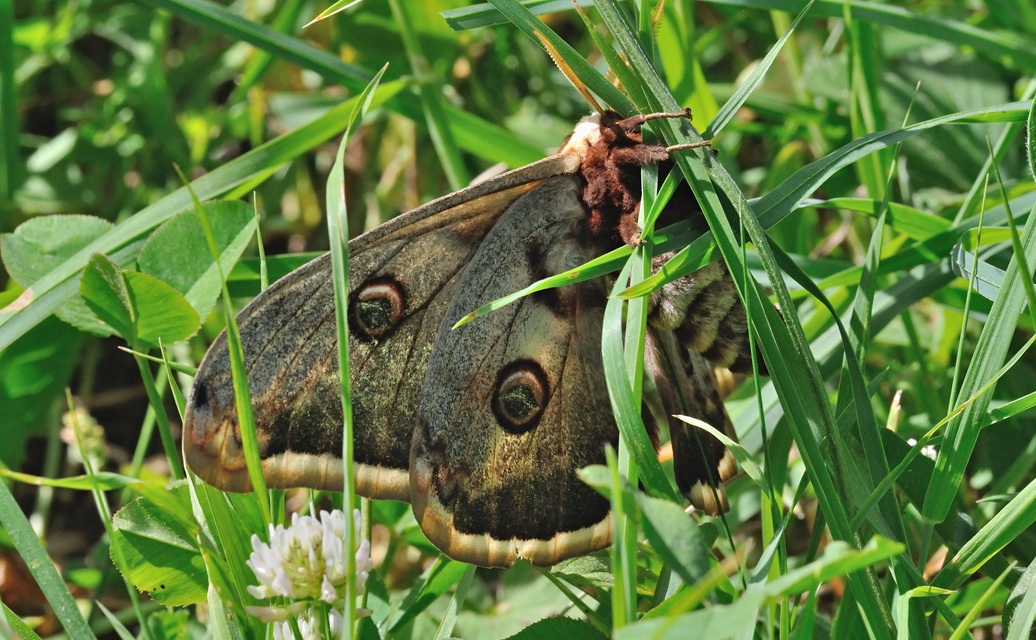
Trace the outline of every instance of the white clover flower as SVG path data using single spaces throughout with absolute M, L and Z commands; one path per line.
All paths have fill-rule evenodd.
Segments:
M 318 616 L 322 615 L 322 607 L 309 607 L 296 618 L 301 638 L 305 640 L 319 640 L 323 637 L 321 621 Z M 294 635 L 289 621 L 282 621 L 274 624 L 273 633 L 274 640 L 294 640 Z M 329 616 L 329 627 L 332 634 L 339 635 L 343 626 L 344 618 L 337 609 L 330 609 Z
M 325 607 L 311 605 L 321 602 L 334 606 L 344 604 L 347 593 L 347 566 L 344 553 L 345 513 L 339 509 L 329 513 L 321 510 L 319 517 L 292 515 L 290 527 L 269 525 L 269 542 L 264 542 L 255 534 L 251 539 L 253 550 L 247 562 L 260 584 L 256 586 L 248 586 L 249 593 L 257 598 L 285 597 L 293 602 L 284 607 L 248 607 L 249 612 L 267 622 L 276 621 L 291 638 L 287 618 L 297 616 L 301 630 L 304 623 L 318 635 L 320 626 L 316 617 Z M 373 566 L 370 556 L 370 542 L 362 539 L 355 554 L 356 572 L 355 581 L 357 593 L 362 589 Z M 357 509 L 353 513 L 355 540 L 360 538 L 361 514 Z M 332 622 L 336 613 L 341 620 L 341 614 L 332 608 Z

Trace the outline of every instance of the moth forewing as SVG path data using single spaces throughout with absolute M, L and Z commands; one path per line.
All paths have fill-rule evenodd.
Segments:
M 391 308 L 392 282 L 400 285 L 411 305 L 385 329 L 412 342 L 423 337 L 430 346 L 453 290 L 450 282 L 493 223 L 516 199 L 546 177 L 573 172 L 579 166 L 568 156 L 556 155 L 438 199 L 394 219 L 350 241 L 351 363 L 354 391 L 364 390 L 353 409 L 357 419 L 357 491 L 368 497 L 408 500 L 408 460 L 413 418 L 398 412 L 416 405 L 430 353 L 419 348 L 408 358 L 364 326 L 365 312 L 375 314 L 386 301 Z M 270 486 L 280 488 L 303 486 L 329 490 L 341 489 L 338 380 L 330 260 L 325 254 L 271 285 L 239 313 L 239 320 L 255 412 L 264 474 Z M 224 333 L 216 338 L 199 367 L 188 403 L 182 440 L 188 466 L 205 481 L 223 490 L 243 492 L 252 490 L 243 461 Z M 410 393 L 410 402 L 378 388 Z M 373 358 L 391 366 L 363 368 Z M 386 409 L 380 400 L 388 398 L 393 406 Z

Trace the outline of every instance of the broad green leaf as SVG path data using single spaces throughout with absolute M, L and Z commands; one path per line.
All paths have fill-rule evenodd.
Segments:
M 220 292 L 219 272 L 206 242 L 202 228 L 195 211 L 190 209 L 172 218 L 159 227 L 147 240 L 138 256 L 139 270 L 166 282 L 182 294 L 201 317 L 206 317 L 211 310 Z M 254 234 L 256 223 L 253 208 L 241 201 L 217 201 L 204 204 L 213 228 L 223 272 L 229 274 Z
M 669 501 L 650 497 L 638 491 L 635 495 L 639 507 L 644 531 L 651 546 L 667 565 L 677 572 L 686 583 L 696 583 L 709 571 L 712 556 L 709 548 L 700 532 L 698 524 L 678 505 Z
M 552 574 L 564 578 L 567 583 L 577 587 L 599 590 L 606 590 L 612 588 L 614 581 L 614 577 L 608 562 L 606 552 L 597 553 L 574 558 L 561 562 L 550 569 Z
M 13 279 L 23 286 L 30 284 L 67 258 L 113 228 L 113 224 L 103 219 L 85 215 L 54 215 L 31 218 L 16 228 L 14 232 L 0 235 L 0 249 L 5 267 Z
M 124 276 L 136 320 L 136 330 L 137 338 L 153 346 L 157 346 L 160 340 L 166 344 L 171 344 L 191 337 L 200 328 L 200 318 L 198 313 L 182 295 L 172 287 L 164 282 L 147 274 L 133 271 L 125 271 Z
M 554 617 L 535 622 L 516 634 L 509 636 L 507 640 L 552 640 L 563 637 L 567 640 L 602 640 L 606 637 L 591 624 L 583 620 L 561 617 Z
M 157 601 L 167 606 L 186 606 L 206 599 L 208 580 L 202 556 L 197 546 L 194 533 L 184 527 L 180 521 L 146 499 L 136 498 L 113 517 L 114 535 L 111 543 L 113 548 L 112 559 L 118 564 L 123 575 L 140 590 L 148 593 Z
M 4 445 L 0 451 L 0 461 L 12 468 L 19 468 L 23 459 L 25 438 L 34 434 L 43 435 L 52 415 L 52 408 L 69 383 L 76 361 L 81 336 L 75 329 L 56 318 L 46 319 L 6 349 L 0 350 L 0 412 L 0 431 L 4 438 Z M 18 294 L 13 290 L 0 295 L 0 306 Z
M 200 318 L 184 297 L 169 285 L 149 275 L 133 271 L 124 271 L 112 260 L 100 254 L 95 254 L 90 261 L 80 283 L 81 294 L 89 307 L 131 345 L 137 344 L 138 340 L 155 347 L 160 339 L 169 344 L 188 338 L 196 332 L 200 325 Z
M 90 309 L 119 335 L 131 344 L 136 343 L 135 320 L 129 292 L 122 275 L 121 267 L 109 258 L 101 254 L 94 254 L 90 259 L 80 281 L 80 293 Z
M 82 215 L 53 215 L 28 219 L 13 232 L 0 235 L 0 256 L 8 273 L 14 281 L 24 288 L 29 286 L 83 248 L 112 229 L 112 223 L 97 217 Z M 79 329 L 100 335 L 111 335 L 112 329 L 101 321 L 87 306 L 81 296 L 76 295 L 67 300 L 55 313 L 58 317 Z

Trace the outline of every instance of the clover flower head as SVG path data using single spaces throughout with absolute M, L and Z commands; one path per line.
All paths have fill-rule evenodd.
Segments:
M 323 607 L 308 607 L 296 618 L 301 638 L 305 640 L 322 640 L 322 625 L 319 616 L 323 614 Z M 294 640 L 294 635 L 289 621 L 275 622 L 273 629 L 274 640 Z M 331 633 L 336 636 L 341 633 L 344 619 L 341 613 L 336 609 L 331 608 L 329 614 L 329 626 Z
M 345 513 L 340 510 L 320 511 L 319 517 L 292 515 L 290 526 L 269 525 L 269 542 L 264 542 L 255 534 L 251 539 L 253 550 L 247 563 L 260 584 L 247 587 L 249 593 L 257 598 L 284 597 L 294 602 L 284 607 L 248 607 L 251 613 L 267 621 L 283 621 L 292 616 L 298 616 L 299 626 L 320 631 L 319 612 L 326 610 L 323 606 L 309 606 L 321 603 L 334 606 L 345 602 L 347 594 L 347 568 L 343 539 L 346 523 Z M 373 566 L 370 556 L 370 542 L 362 539 L 355 553 L 356 576 L 355 581 L 357 592 L 362 589 Z M 360 539 L 361 513 L 355 509 L 353 516 L 355 539 Z M 341 620 L 341 614 L 332 608 L 332 623 L 336 614 Z M 290 627 L 284 626 L 283 630 L 291 637 Z

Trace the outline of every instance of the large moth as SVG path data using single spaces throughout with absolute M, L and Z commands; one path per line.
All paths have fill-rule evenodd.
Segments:
M 582 120 L 557 154 L 430 202 L 350 241 L 349 341 L 358 493 L 369 497 L 409 501 L 426 536 L 449 557 L 486 566 L 510 566 L 520 557 L 542 566 L 602 548 L 612 537 L 608 502 L 576 477 L 578 468 L 604 462 L 605 448 L 619 439 L 602 373 L 601 324 L 609 283 L 600 278 L 535 294 L 453 330 L 454 323 L 472 310 L 548 276 L 563 272 L 624 243 L 637 243 L 641 166 L 668 160 L 667 148 L 643 143 L 639 126 L 653 117 L 688 117 L 689 113 L 624 118 L 609 110 Z M 341 410 L 330 258 L 325 255 L 293 272 L 259 295 L 238 316 L 256 419 L 264 476 L 272 487 L 342 488 Z M 746 367 L 746 322 L 725 266 L 715 264 L 667 285 L 652 297 L 645 368 L 650 399 L 643 413 L 668 420 L 678 487 L 693 503 L 713 514 L 727 507 L 722 483 L 736 471 L 732 456 L 711 436 L 665 416 L 689 414 L 731 432 L 713 375 L 713 367 Z M 185 456 L 190 468 L 209 484 L 230 491 L 250 491 L 238 428 L 225 335 L 218 337 L 203 360 L 191 391 L 184 433 Z

